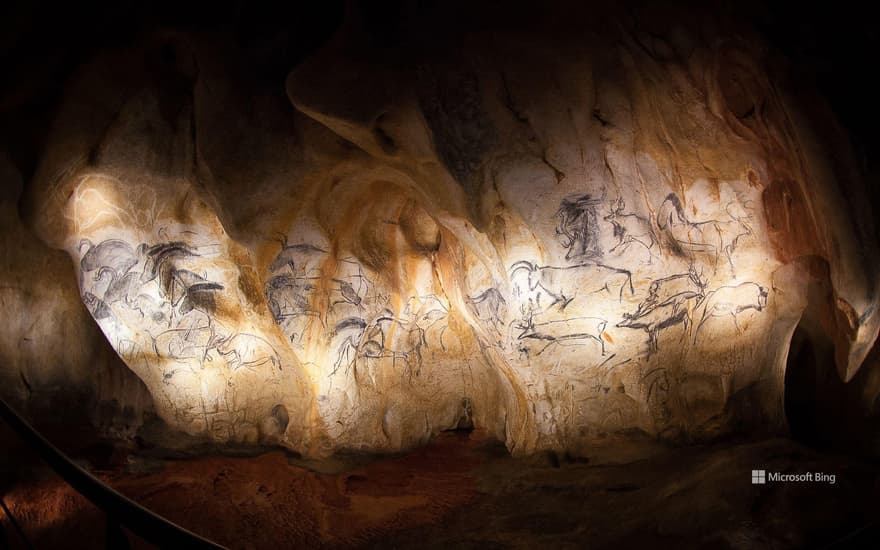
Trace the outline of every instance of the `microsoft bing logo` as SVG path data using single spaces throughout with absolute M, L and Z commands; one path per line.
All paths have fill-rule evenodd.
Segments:
M 752 470 L 751 477 L 752 484 L 766 484 L 766 470 Z

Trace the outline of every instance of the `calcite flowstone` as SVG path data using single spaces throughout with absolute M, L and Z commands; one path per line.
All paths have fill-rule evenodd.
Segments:
M 390 52 L 370 44 L 354 20 L 274 88 L 249 80 L 247 62 L 218 38 L 172 35 L 96 59 L 72 83 L 29 197 L 30 224 L 47 244 L 68 251 L 76 267 L 82 300 L 119 355 L 148 387 L 158 413 L 173 427 L 220 441 L 277 442 L 307 455 L 322 455 L 339 449 L 396 450 L 424 442 L 439 430 L 475 426 L 496 435 L 516 454 L 545 449 L 583 450 L 595 441 L 638 433 L 672 439 L 715 435 L 743 422 L 781 429 L 783 385 L 789 340 L 807 306 L 809 278 L 825 276 L 833 289 L 822 325 L 835 344 L 838 373 L 852 379 L 878 334 L 877 242 L 858 179 L 845 169 L 846 156 L 826 154 L 826 144 L 784 84 L 770 80 L 776 58 L 755 39 L 738 39 L 712 17 L 645 26 L 619 13 L 572 14 L 534 24 L 530 32 L 503 26 L 431 43 L 433 36 Z M 806 260 L 827 270 L 805 270 Z

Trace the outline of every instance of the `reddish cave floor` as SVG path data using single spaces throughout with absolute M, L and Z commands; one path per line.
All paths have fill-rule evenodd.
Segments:
M 588 460 L 546 455 L 520 460 L 509 457 L 504 448 L 475 434 L 445 433 L 425 447 L 401 456 L 339 460 L 310 465 L 277 450 L 253 456 L 204 455 L 156 458 L 156 452 L 133 452 L 94 445 L 79 448 L 78 456 L 109 485 L 177 523 L 231 548 L 434 548 L 631 547 L 642 544 L 691 548 L 824 547 L 880 516 L 880 469 L 874 464 L 810 450 L 785 439 L 727 441 L 718 444 L 669 449 L 653 444 L 613 448 Z M 44 466 L 24 469 L 4 487 L 3 499 L 35 548 L 102 548 L 104 543 L 104 516 Z M 751 485 L 750 469 L 786 472 L 824 472 L 836 474 L 836 483 L 774 483 Z M 11 548 L 25 548 L 4 516 L 3 530 Z M 627 459 L 627 449 L 649 454 L 647 458 Z M 130 536 L 135 548 L 150 547 Z M 20 448 L 19 459 L 26 460 L 27 451 Z

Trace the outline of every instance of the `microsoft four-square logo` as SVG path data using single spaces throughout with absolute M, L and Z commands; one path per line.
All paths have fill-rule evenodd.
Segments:
M 753 484 L 766 484 L 766 470 L 752 470 L 751 479 Z

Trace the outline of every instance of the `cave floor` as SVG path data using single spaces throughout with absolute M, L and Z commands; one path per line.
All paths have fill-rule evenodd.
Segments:
M 862 540 L 876 538 L 880 506 L 880 464 L 812 450 L 786 439 L 733 440 L 707 445 L 667 448 L 654 443 L 614 443 L 586 459 L 544 454 L 526 459 L 511 458 L 503 446 L 474 434 L 452 432 L 439 435 L 430 445 L 396 457 L 345 457 L 319 463 L 308 463 L 277 449 L 249 455 L 190 453 L 158 448 L 135 450 L 118 445 L 81 446 L 73 455 L 112 487 L 179 524 L 231 548 L 546 548 L 656 548 L 822 548 L 856 531 Z M 0 494 L 35 548 L 103 548 L 104 516 L 53 473 L 33 461 L 0 486 Z M 835 475 L 835 483 L 819 482 L 750 482 L 752 469 L 789 473 L 822 472 Z M 5 516 L 0 516 L 8 546 L 24 548 Z M 131 536 L 134 548 L 150 547 Z

